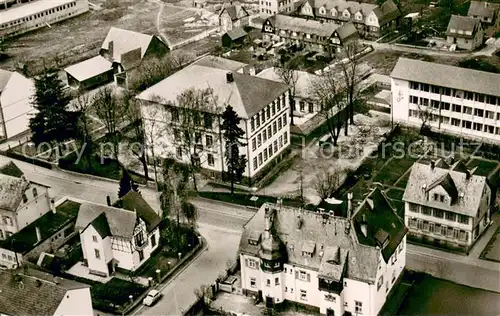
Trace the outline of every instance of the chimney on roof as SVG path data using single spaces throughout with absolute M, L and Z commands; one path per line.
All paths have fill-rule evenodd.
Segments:
M 367 225 L 366 223 L 362 223 L 360 226 L 361 231 L 365 238 L 366 236 L 367 238 Z
M 435 161 L 431 161 L 430 167 L 431 165 L 431 170 L 434 170 L 435 166 Z
M 227 72 L 226 75 L 226 79 L 227 83 L 231 83 L 235 81 L 234 80 L 233 73 L 231 72 Z
M 464 172 L 466 173 L 466 180 L 469 180 L 471 177 L 471 172 L 469 171 Z
M 303 222 L 299 214 L 297 217 L 296 227 L 298 231 L 299 230 L 300 230 L 302 226 Z
M 264 239 L 266 239 L 270 237 L 271 223 L 271 213 L 272 213 L 270 209 L 269 208 L 265 208 L 265 226 Z
M 352 215 L 352 200 L 353 196 L 352 192 L 350 192 L 348 193 L 348 197 L 347 214 L 347 219 L 350 220 Z
M 108 52 L 110 56 L 113 56 L 114 48 L 114 43 L 113 41 L 109 41 L 108 46 Z
M 40 230 L 38 226 L 36 226 L 35 229 L 37 241 L 35 242 L 37 243 L 41 242 L 42 238 L 41 239 L 41 234 Z
M 111 206 L 111 200 L 109 194 L 106 198 L 107 204 L 109 206 Z

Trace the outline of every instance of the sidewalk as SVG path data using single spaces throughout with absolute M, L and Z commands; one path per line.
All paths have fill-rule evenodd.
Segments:
M 476 258 L 478 258 L 478 260 L 483 260 L 479 258 L 482 252 L 500 225 L 500 213 L 496 213 L 491 216 L 491 224 L 475 244 L 469 254 L 469 257 Z

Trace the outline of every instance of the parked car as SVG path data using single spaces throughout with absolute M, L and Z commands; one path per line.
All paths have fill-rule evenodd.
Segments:
M 155 304 L 161 297 L 162 295 L 159 291 L 155 290 L 151 290 L 143 300 L 143 304 L 147 306 L 151 306 Z

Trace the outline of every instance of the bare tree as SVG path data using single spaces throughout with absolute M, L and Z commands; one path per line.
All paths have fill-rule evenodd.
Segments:
M 189 89 L 184 91 L 178 96 L 175 105 L 169 108 L 171 115 L 170 124 L 165 125 L 171 130 L 168 134 L 174 137 L 173 142 L 181 149 L 182 159 L 185 154 L 189 159 L 188 164 L 191 177 L 192 177 L 194 189 L 197 190 L 196 172 L 198 171 L 202 163 L 203 153 L 206 152 L 207 148 L 214 145 L 217 137 L 212 137 L 212 144 L 203 144 L 204 131 L 212 129 L 214 115 L 217 111 L 217 101 L 213 94 L 213 90 L 210 88 L 197 90 L 195 89 Z
M 148 148 L 151 156 L 153 166 L 155 181 L 158 185 L 157 159 L 155 150 L 158 145 L 158 139 L 160 135 L 162 122 L 158 120 L 161 118 L 163 109 L 155 101 L 159 101 L 159 97 L 153 96 L 152 98 L 153 102 L 149 104 L 144 104 L 142 107 L 142 121 L 144 133 L 144 138 L 145 152 Z
M 340 174 L 338 170 L 334 169 L 335 170 L 330 170 L 325 173 L 318 173 L 313 183 L 313 187 L 322 200 L 324 200 L 330 197 L 334 194 L 340 183 Z
M 89 124 L 89 112 L 92 107 L 92 101 L 88 93 L 84 93 L 86 91 L 78 90 L 76 97 L 73 102 L 73 109 L 79 113 L 78 120 L 78 124 L 77 124 L 80 143 L 80 147 L 84 152 L 87 159 L 88 167 L 92 167 L 90 162 L 92 151 L 92 139 L 90 134 L 91 132 Z
M 344 97 L 345 93 L 340 84 L 340 81 L 333 72 L 325 72 L 320 75 L 318 79 L 314 81 L 311 87 L 312 93 L 319 102 L 321 107 L 319 113 L 326 121 L 326 125 L 331 137 L 334 146 L 336 146 L 340 131 L 344 123 L 345 107 Z
M 279 64 L 279 67 L 275 67 L 275 72 L 277 76 L 281 79 L 281 81 L 291 87 L 289 99 L 290 114 L 291 120 L 291 125 L 294 125 L 294 115 L 293 115 L 295 104 L 296 87 L 298 79 L 298 75 L 297 71 L 296 63 L 292 61 L 290 61 Z
M 433 107 L 429 106 L 429 104 L 423 104 L 419 102 L 418 107 L 418 115 L 421 121 L 420 134 L 421 134 L 427 129 L 429 129 L 429 122 L 433 120 L 436 115 L 436 109 Z
M 141 163 L 143 167 L 144 173 L 147 180 L 149 177 L 148 167 L 145 148 L 146 144 L 146 133 L 140 110 L 139 102 L 132 98 L 127 92 L 124 96 L 124 102 L 126 102 L 127 114 L 126 112 L 127 119 L 131 124 L 133 128 L 132 130 L 133 132 L 132 143 L 130 147 L 132 153 Z
M 346 117 L 346 120 L 348 116 L 351 125 L 354 125 L 354 103 L 356 99 L 359 92 L 358 85 L 359 80 L 358 76 L 359 76 L 360 53 L 362 52 L 363 48 L 361 44 L 357 41 L 352 41 L 345 44 L 342 48 L 340 54 L 340 58 L 346 61 L 340 63 L 344 79 L 344 89 L 346 90 L 346 94 L 348 114 Z M 345 132 L 347 136 L 347 127 Z
M 167 77 L 171 74 L 174 67 L 171 58 L 167 57 L 159 58 L 149 58 L 140 64 L 132 73 L 130 77 L 130 89 L 133 91 L 142 91 L 151 86 L 157 83 Z

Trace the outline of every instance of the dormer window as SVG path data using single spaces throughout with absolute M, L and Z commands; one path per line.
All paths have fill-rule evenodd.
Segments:
M 323 7 L 322 6 L 319 10 L 319 13 L 322 14 L 326 14 L 326 9 Z
M 313 253 L 304 251 L 303 251 L 302 254 L 303 257 L 311 257 L 312 259 Z
M 142 230 L 134 236 L 135 243 L 137 246 L 141 246 L 145 243 L 144 234 Z
M 38 196 L 37 189 L 35 188 L 33 188 L 32 192 L 33 190 L 33 196 L 36 198 Z
M 456 33 L 456 29 L 451 28 L 450 31 L 450 33 Z
M 330 11 L 331 15 L 332 16 L 336 16 L 337 15 L 337 11 L 334 9 L 333 9 Z
M 465 32 L 462 30 L 458 30 L 458 34 L 462 34 Z
M 441 194 L 435 193 L 434 193 L 433 197 L 434 201 L 444 203 L 445 201 L 445 196 Z
M 27 203 L 28 200 L 26 194 L 23 193 L 22 197 L 23 203 Z

